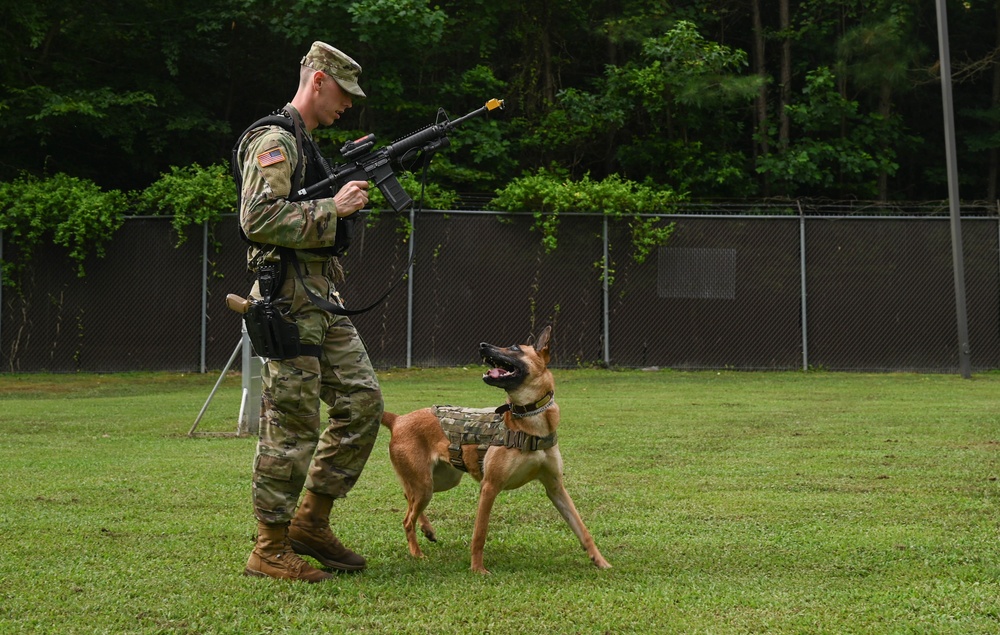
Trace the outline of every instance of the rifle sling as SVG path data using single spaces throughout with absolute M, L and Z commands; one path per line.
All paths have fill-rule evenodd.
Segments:
M 358 315 L 366 312 L 381 304 L 400 283 L 405 279 L 405 275 L 399 278 L 374 302 L 365 308 L 357 309 L 349 309 L 342 305 L 335 304 L 317 295 L 305 284 L 299 261 L 294 250 L 287 248 L 280 248 L 281 258 L 292 264 L 298 278 L 311 302 L 316 306 L 332 314 L 346 316 Z M 409 270 L 409 264 L 406 269 Z

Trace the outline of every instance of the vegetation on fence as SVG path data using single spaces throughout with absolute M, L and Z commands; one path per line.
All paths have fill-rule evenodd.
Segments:
M 232 214 L 235 210 L 235 185 L 226 161 L 203 168 L 196 164 L 185 167 L 173 167 L 147 188 L 135 196 L 135 209 L 137 214 L 172 215 L 172 224 L 178 236 L 178 246 L 186 241 L 188 228 L 218 221 L 223 214 Z
M 18 245 L 17 260 L 4 261 L 4 283 L 16 287 L 18 275 L 36 255 L 37 245 L 50 241 L 66 248 L 84 276 L 83 261 L 90 253 L 100 257 L 127 213 L 170 216 L 179 246 L 187 240 L 189 228 L 218 222 L 223 215 L 235 212 L 235 185 L 226 162 L 206 166 L 173 167 L 144 190 L 127 194 L 116 191 L 104 192 L 93 182 L 60 174 L 42 180 L 28 175 L 12 183 L 0 184 L 0 229 L 7 232 L 4 237 Z M 573 181 L 566 171 L 554 167 L 512 180 L 505 188 L 499 190 L 490 207 L 508 211 L 531 211 L 547 253 L 557 248 L 558 215 L 569 213 L 600 213 L 627 220 L 632 234 L 632 257 L 640 263 L 672 234 L 674 224 L 642 215 L 669 213 L 673 205 L 684 198 L 670 189 L 633 183 L 614 174 L 598 182 L 586 175 Z M 458 193 L 428 179 L 423 172 L 404 172 L 399 175 L 401 184 L 425 209 L 450 209 L 459 198 Z M 372 213 L 370 223 L 375 221 L 386 202 L 378 190 L 373 188 L 371 200 Z
M 504 211 L 530 211 L 534 218 L 533 229 L 540 232 L 546 252 L 552 252 L 558 245 L 559 215 L 569 213 L 592 213 L 605 214 L 616 219 L 628 219 L 633 245 L 633 258 L 641 264 L 655 247 L 666 242 L 675 226 L 656 217 L 643 217 L 644 214 L 668 214 L 684 196 L 666 187 L 657 188 L 632 182 L 615 175 L 611 175 L 599 181 L 592 180 L 587 173 L 579 180 L 572 180 L 566 171 L 554 166 L 516 179 L 497 192 L 493 205 Z
M 42 245 L 46 246 L 45 255 L 52 253 L 47 247 L 53 244 L 64 248 L 81 277 L 85 274 L 84 261 L 91 254 L 102 256 L 115 230 L 119 228 L 128 205 L 127 196 L 116 190 L 104 191 L 93 182 L 61 174 L 43 180 L 26 174 L 11 182 L 0 184 L 0 228 L 5 242 L 16 247 L 18 258 L 13 259 L 6 255 L 2 261 L 4 285 L 15 287 L 33 258 L 40 254 Z

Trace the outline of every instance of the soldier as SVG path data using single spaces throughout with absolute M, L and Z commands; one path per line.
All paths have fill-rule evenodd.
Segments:
M 328 569 L 351 571 L 365 568 L 366 559 L 343 546 L 330 529 L 329 518 L 333 501 L 346 495 L 357 481 L 375 442 L 383 407 L 380 386 L 363 343 L 349 318 L 320 309 L 307 293 L 339 305 L 335 284 L 343 275 L 333 251 L 340 218 L 350 216 L 368 203 L 367 181 L 350 181 L 330 197 L 297 201 L 297 191 L 324 178 L 323 159 L 311 137 L 311 130 L 339 119 L 357 97 L 366 97 L 357 82 L 361 67 L 346 54 L 322 42 L 315 42 L 302 60 L 296 96 L 278 114 L 287 119 L 276 124 L 253 127 L 239 140 L 234 153 L 240 197 L 240 226 L 249 242 L 248 265 L 259 276 L 250 293 L 256 301 L 270 295 L 274 305 L 295 323 L 301 344 L 300 355 L 287 359 L 267 359 L 262 372 L 263 386 L 259 440 L 253 466 L 252 501 L 258 524 L 256 544 L 246 565 L 245 575 L 319 582 L 333 577 L 329 572 L 313 567 L 297 554 L 310 555 Z M 320 400 L 328 407 L 325 427 L 321 423 Z M 305 495 L 295 511 L 304 487 Z

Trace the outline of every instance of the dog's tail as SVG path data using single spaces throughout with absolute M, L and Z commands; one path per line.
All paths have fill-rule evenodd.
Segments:
M 382 414 L 381 424 L 388 428 L 392 432 L 394 422 L 399 416 L 395 414 L 387 411 Z

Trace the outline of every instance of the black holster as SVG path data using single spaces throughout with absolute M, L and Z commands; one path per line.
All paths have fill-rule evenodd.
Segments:
M 297 324 L 283 316 L 272 303 L 252 302 L 244 316 L 247 332 L 256 355 L 261 357 L 280 360 L 297 357 L 302 353 Z
M 243 315 L 247 333 L 256 355 L 262 357 L 272 359 L 287 359 L 298 357 L 302 350 L 297 324 L 291 319 L 285 316 L 281 312 L 272 302 L 272 298 L 278 291 L 284 279 L 285 269 L 281 263 L 263 263 L 258 268 L 258 284 L 261 300 L 251 300 L 251 305 Z

